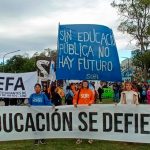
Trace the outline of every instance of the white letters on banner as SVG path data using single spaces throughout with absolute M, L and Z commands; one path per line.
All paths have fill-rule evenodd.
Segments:
M 37 73 L 35 72 L 31 72 L 27 73 L 0 73 L 0 97 L 3 98 L 28 98 L 34 91 L 34 86 L 37 81 Z
M 150 110 L 148 105 L 120 105 L 116 106 L 112 105 L 100 105 L 96 105 L 88 106 L 78 106 L 76 109 L 72 106 L 64 106 L 56 107 L 57 111 L 50 107 L 40 106 L 42 107 L 25 107 L 27 106 L 1 107 L 0 110 L 0 141 L 18 140 L 29 139 L 34 139 L 57 138 L 70 138 L 93 139 L 101 140 L 122 141 L 133 142 L 146 143 L 150 143 Z

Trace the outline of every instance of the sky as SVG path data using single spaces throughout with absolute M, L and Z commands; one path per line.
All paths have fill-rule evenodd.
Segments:
M 0 0 L 0 61 L 6 53 L 18 50 L 22 50 L 12 54 L 7 55 L 5 59 L 12 57 L 12 55 L 22 55 L 27 53 L 31 56 L 36 52 L 40 52 L 45 49 L 49 48 L 56 49 L 57 45 L 58 24 L 96 24 L 103 25 L 107 26 L 113 30 L 114 35 L 120 60 L 126 59 L 121 57 L 130 57 L 131 50 L 134 49 L 133 43 L 131 41 L 131 37 L 121 32 L 117 31 L 117 26 L 119 25 L 120 19 L 116 9 L 112 8 L 110 4 L 113 0 L 82 0 L 78 1 L 70 0 Z

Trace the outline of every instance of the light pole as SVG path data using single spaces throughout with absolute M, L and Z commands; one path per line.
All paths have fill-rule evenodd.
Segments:
M 20 51 L 21 50 L 16 50 L 11 52 L 10 52 L 3 55 L 3 73 L 4 71 L 4 59 L 6 55 Z

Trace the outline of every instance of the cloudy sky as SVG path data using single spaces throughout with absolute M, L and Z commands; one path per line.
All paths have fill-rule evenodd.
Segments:
M 0 59 L 2 59 L 3 55 L 9 52 L 17 50 L 22 50 L 14 54 L 23 54 L 27 52 L 31 55 L 36 52 L 40 52 L 46 48 L 56 49 L 57 40 L 58 24 L 74 24 L 98 24 L 105 25 L 109 27 L 113 30 L 118 50 L 119 54 L 120 60 L 125 59 L 121 57 L 130 57 L 130 50 L 134 48 L 131 44 L 129 36 L 124 34 L 117 31 L 117 26 L 119 23 L 119 17 L 115 9 L 110 6 L 111 0 L 51 0 L 0 0 Z M 7 58 L 11 57 L 13 55 L 7 55 Z

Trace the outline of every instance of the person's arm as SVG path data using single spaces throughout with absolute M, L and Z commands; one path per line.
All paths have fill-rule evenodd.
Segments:
M 32 93 L 28 99 L 28 104 L 31 105 L 32 105 L 33 94 Z
M 90 98 L 89 105 L 93 104 L 94 102 L 94 95 L 91 89 L 90 91 L 89 95 L 90 93 Z
M 77 101 L 79 92 L 80 91 L 76 92 L 73 98 L 73 103 L 74 107 L 77 107 Z
M 69 91 L 71 96 L 73 97 L 74 95 L 73 91 L 71 90 Z
M 125 93 L 122 92 L 121 95 L 120 103 L 122 104 L 126 104 L 126 98 Z
M 138 94 L 134 94 L 133 96 L 134 104 L 138 105 L 139 103 L 138 98 Z
M 52 106 L 53 106 L 53 103 L 52 105 L 51 100 L 49 100 L 45 94 L 43 94 L 44 98 L 45 105 Z

